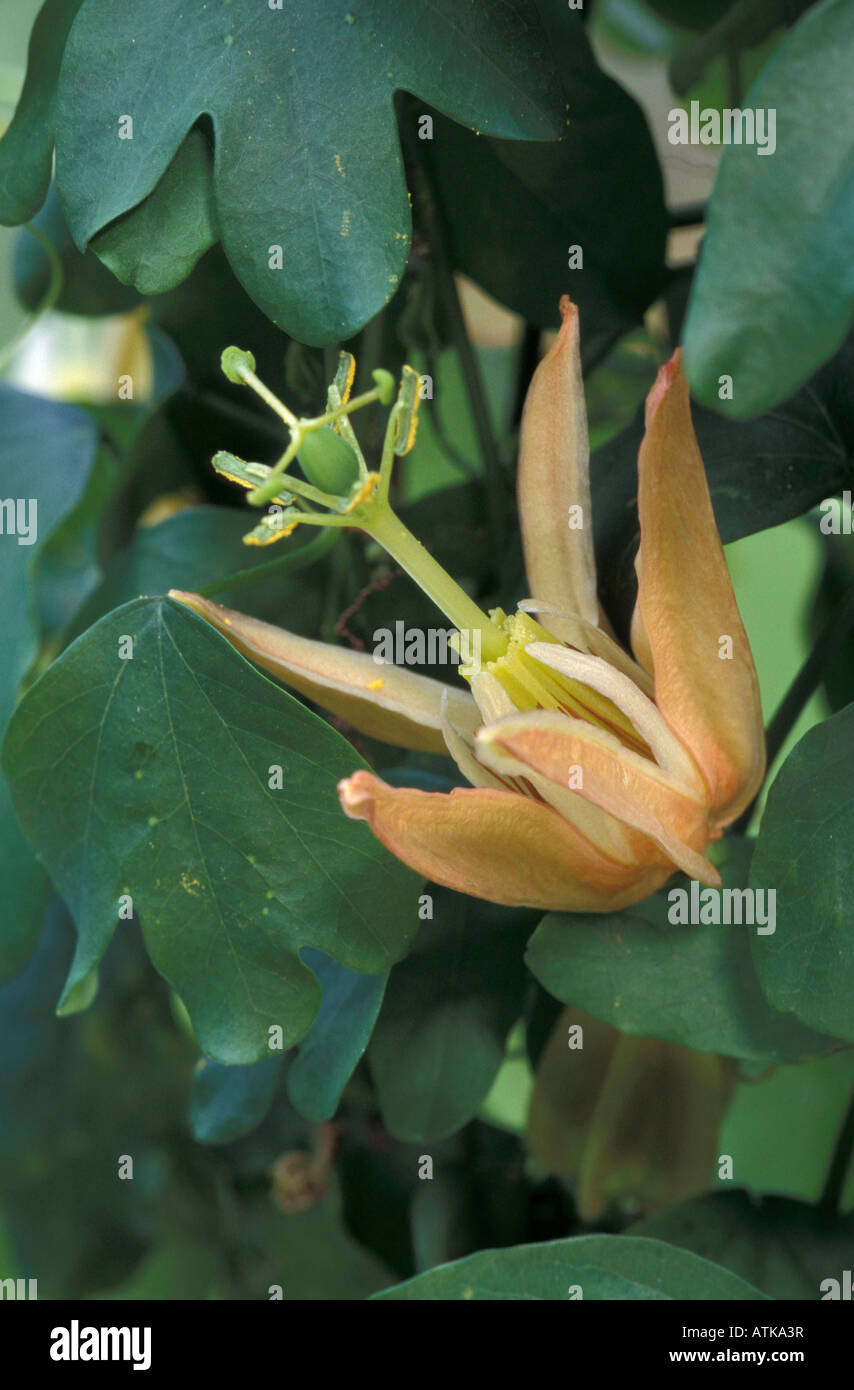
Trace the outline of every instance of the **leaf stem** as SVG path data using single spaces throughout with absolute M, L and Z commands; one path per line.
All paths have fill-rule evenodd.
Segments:
M 484 468 L 489 529 L 493 543 L 501 546 L 505 532 L 505 497 L 506 481 L 495 436 L 479 362 L 468 332 L 451 261 L 450 243 L 439 190 L 430 163 L 418 141 L 409 139 L 407 143 L 413 154 L 421 187 L 419 205 L 437 270 L 437 287 L 464 382 Z M 407 105 L 405 119 L 410 120 L 410 109 Z

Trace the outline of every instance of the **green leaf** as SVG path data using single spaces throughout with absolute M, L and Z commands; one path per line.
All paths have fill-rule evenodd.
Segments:
M 569 1300 L 580 1285 L 584 1300 L 762 1300 L 765 1295 L 724 1268 L 662 1242 L 637 1237 L 601 1235 L 484 1251 L 436 1269 L 374 1296 L 383 1300 Z
M 211 155 L 206 139 L 200 130 L 194 128 L 187 135 L 151 194 L 140 204 L 91 239 L 90 246 L 100 260 L 123 284 L 132 286 L 142 295 L 160 294 L 173 288 L 184 280 L 204 253 L 217 239 Z
M 393 971 L 369 1050 L 369 1061 L 386 1127 L 398 1138 L 413 1141 L 439 1140 L 459 1129 L 477 1113 L 503 1060 L 507 1033 L 521 1013 L 525 983 L 522 950 L 534 918 L 531 913 L 510 911 L 428 884 L 434 917 L 422 923 L 412 954 Z
M 67 36 L 82 0 L 45 0 L 31 33 L 25 84 L 14 116 L 0 143 L 0 225 L 17 225 L 30 219 L 43 201 L 50 181 L 55 129 L 56 85 Z
M 149 0 L 143 18 L 106 0 L 85 0 L 64 51 L 57 101 L 57 180 L 74 238 L 80 248 L 151 194 L 190 129 L 204 115 L 211 120 L 215 144 L 214 189 L 217 222 L 225 251 L 247 291 L 273 320 L 304 341 L 319 344 L 351 336 L 392 296 L 409 254 L 410 219 L 391 98 L 396 89 L 409 90 L 454 119 L 505 138 L 554 138 L 562 132 L 564 101 L 544 33 L 520 0 L 507 0 L 500 8 L 438 0 L 421 16 L 413 44 L 412 15 L 393 0 L 318 0 L 311 8 L 274 11 L 251 0 L 236 0 L 229 6 L 188 6 L 181 0 Z M 119 139 L 119 121 L 132 116 L 133 138 Z M 115 73 L 121 72 L 121 101 L 115 89 Z
M 220 361 L 223 346 L 233 342 L 251 344 L 258 366 L 258 372 L 269 388 L 296 406 L 298 394 L 286 380 L 285 357 L 290 341 L 259 309 L 236 278 L 219 242 L 202 257 L 186 280 L 168 293 L 151 298 L 148 305 L 153 320 L 168 334 L 178 348 L 193 384 L 249 411 L 253 409 L 265 428 L 261 437 L 269 450 L 272 438 L 269 409 L 240 388 L 232 387 L 221 374 Z M 211 412 L 212 400 L 206 395 L 194 413 L 209 445 L 205 450 L 206 464 L 219 447 L 233 447 L 238 450 L 246 435 L 241 431 L 231 446 L 223 433 L 224 416 Z M 321 369 L 317 391 L 306 404 L 313 413 L 325 402 L 325 375 Z
M 0 638 L 0 729 L 12 714 L 19 686 L 38 652 L 39 618 L 34 592 L 37 570 L 48 542 L 83 497 L 96 456 L 97 428 L 91 417 L 78 408 L 25 393 L 0 382 L 0 425 L 3 435 L 2 500 L 15 508 L 15 524 L 11 527 L 3 510 L 3 533 L 0 537 L 0 587 L 5 605 Z M 17 824 L 5 780 L 0 777 L 0 881 L 4 885 L 0 907 L 0 981 L 17 971 L 33 945 L 42 922 L 47 883 Z M 23 529 L 33 520 L 35 529 L 29 535 L 18 533 L 17 504 L 23 504 Z
M 564 1003 L 572 1003 L 624 1033 L 667 1040 L 694 1050 L 750 1060 L 794 1061 L 831 1050 L 833 1041 L 812 1032 L 794 1018 L 769 1007 L 762 994 L 751 957 L 751 942 L 756 930 L 746 925 L 680 926 L 668 922 L 668 890 L 661 891 L 632 908 L 616 914 L 547 914 L 530 941 L 525 961 L 541 984 Z M 752 844 L 731 839 L 724 842 L 729 858 L 719 866 L 724 889 L 740 887 L 746 880 Z
M 739 419 L 755 415 L 789 396 L 840 346 L 850 328 L 854 306 L 854 285 L 849 248 L 854 232 L 854 155 L 849 133 L 854 112 L 850 77 L 854 59 L 854 9 L 847 0 L 822 0 L 799 21 L 747 93 L 744 107 L 776 111 L 776 151 L 762 157 L 756 145 L 725 145 L 707 220 L 707 230 L 685 326 L 685 364 L 692 387 L 701 401 Z M 733 398 L 722 406 L 718 397 L 719 375 L 733 377 Z
M 268 1028 L 280 1025 L 284 1049 L 306 1034 L 319 1005 L 320 986 L 298 957 L 299 947 L 314 946 L 361 973 L 376 974 L 404 954 L 416 928 L 415 879 L 377 843 L 365 825 L 344 818 L 335 793 L 336 781 L 360 764 L 352 748 L 323 722 L 253 669 L 222 637 L 183 606 L 160 600 L 138 600 L 107 616 L 74 643 L 27 694 L 6 733 L 4 764 L 22 824 L 70 907 L 80 938 L 65 990 L 69 990 L 100 960 L 114 931 L 119 897 L 130 893 L 152 961 L 185 1002 L 202 1051 L 223 1064 L 248 1063 L 268 1056 Z M 283 790 L 270 789 L 271 769 L 282 768 Z M 127 637 L 133 638 L 133 658 L 119 658 Z
M 854 704 L 810 730 L 789 755 L 770 788 L 750 876 L 752 887 L 776 891 L 777 929 L 773 935 L 753 940 L 753 955 L 759 979 L 768 1001 L 778 1009 L 791 1010 L 808 1025 L 854 1042 L 854 949 L 849 906 L 854 885 L 854 866 L 850 851 L 854 828 L 854 798 L 851 787 L 849 753 L 854 754 Z
M 801 390 L 783 405 L 753 421 L 733 421 L 692 402 L 692 415 L 722 540 L 725 544 L 792 519 L 850 484 L 854 473 L 854 414 L 850 384 L 854 370 L 854 338 L 849 338 L 840 352 Z M 643 433 L 642 412 L 631 426 L 593 452 L 591 467 L 592 504 L 601 599 L 612 618 L 629 620 L 637 590 L 634 565 L 639 539 L 637 511 L 637 456 Z
M 742 1190 L 711 1193 L 691 1200 L 632 1226 L 631 1237 L 648 1236 L 690 1251 L 730 1270 L 774 1299 L 821 1299 L 821 1283 L 828 1278 L 841 1279 L 842 1271 L 850 1266 L 854 1237 L 854 1215 L 841 1219 L 801 1202 L 774 1196 L 756 1197 Z
M 449 191 L 442 204 L 455 265 L 501 302 L 539 327 L 557 325 L 559 297 L 568 290 L 581 309 L 585 352 L 595 351 L 602 342 L 640 316 L 662 287 L 667 223 L 660 169 L 645 118 L 636 102 L 597 66 L 580 15 L 552 6 L 544 17 L 560 71 L 570 118 L 567 131 L 559 143 L 508 142 L 480 137 L 448 121 L 436 117 L 433 140 L 422 146 L 435 168 L 439 189 Z M 583 268 L 569 268 L 570 246 L 583 248 Z
M 367 1046 L 381 1006 L 388 975 L 358 975 L 317 951 L 306 950 L 303 955 L 304 963 L 312 969 L 323 991 L 320 1009 L 308 1033 L 300 1042 L 298 1055 L 287 1070 L 287 1089 L 290 1100 L 300 1114 L 316 1123 L 334 1116 L 344 1089 Z
M 0 725 L 10 718 L 19 684 L 34 659 L 38 646 L 37 610 L 32 593 L 34 575 L 42 549 L 63 520 L 71 514 L 84 495 L 96 455 L 98 430 L 91 416 L 75 406 L 32 395 L 0 382 L 0 424 L 3 436 L 2 501 L 17 504 L 14 522 L 7 517 L 8 506 L 0 515 L 0 584 L 5 608 L 0 638 L 2 657 L 0 664 Z
M 244 509 L 204 506 L 186 508 L 153 526 L 144 526 L 134 531 L 130 544 L 119 551 L 107 568 L 101 583 L 74 620 L 73 635 L 77 635 L 109 611 L 142 595 L 164 595 L 171 587 L 194 592 L 215 581 L 263 566 L 273 558 L 292 561 L 293 575 L 286 564 L 273 583 L 258 582 L 245 588 L 218 590 L 216 601 L 279 624 L 285 612 L 289 631 L 315 636 L 322 615 L 323 577 L 320 571 L 309 576 L 298 568 L 301 553 L 316 537 L 303 535 L 288 540 L 289 550 L 276 557 L 258 547 L 246 547 L 241 540 L 251 524 L 252 513 Z
M 281 1056 L 274 1056 L 248 1066 L 225 1066 L 201 1057 L 194 1070 L 189 1105 L 190 1127 L 194 1137 L 200 1143 L 225 1144 L 251 1131 L 264 1117 L 272 1102 L 281 1067 Z

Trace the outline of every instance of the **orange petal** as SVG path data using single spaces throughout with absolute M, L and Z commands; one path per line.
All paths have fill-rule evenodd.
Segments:
M 564 674 L 606 697 L 625 717 L 647 745 L 657 763 L 685 786 L 705 795 L 706 788 L 693 760 L 672 731 L 652 700 L 626 675 L 601 658 L 553 644 L 535 642 L 526 646 L 526 652 L 542 663 Z
M 702 853 L 709 839 L 707 804 L 650 760 L 626 748 L 614 735 L 556 711 L 536 711 L 511 715 L 481 730 L 477 738 L 477 755 L 498 774 L 524 776 L 528 768 L 563 789 L 571 785 L 577 797 L 591 802 L 610 816 L 650 838 L 649 864 L 661 863 L 652 845 L 659 847 L 673 863 L 698 881 L 719 887 L 721 877 Z M 578 769 L 575 780 L 570 784 L 570 769 Z
M 351 818 L 366 820 L 376 836 L 396 856 L 423 876 L 456 890 L 499 904 L 571 911 L 609 911 L 634 903 L 654 891 L 669 875 L 669 869 L 643 869 L 609 860 L 552 809 L 519 793 L 490 789 L 456 789 L 448 795 L 392 787 L 363 770 L 338 784 L 342 807 Z
M 608 858 L 624 864 L 647 868 L 651 862 L 651 843 L 647 837 L 636 833 L 589 802 L 524 766 L 521 778 L 510 772 L 498 777 L 478 755 L 475 739 L 464 739 L 447 719 L 444 730 L 447 747 L 464 777 L 475 787 L 493 787 L 534 796 L 556 811 Z M 472 678 L 472 690 L 486 724 L 492 723 L 510 713 L 514 715 L 518 712 L 503 687 L 490 672 L 480 672 Z M 665 859 L 659 856 L 657 862 L 664 863 Z
M 446 693 L 449 718 L 464 732 L 471 732 L 481 721 L 471 695 L 396 665 L 376 663 L 371 655 L 300 637 L 285 630 L 218 605 L 196 594 L 172 590 L 168 596 L 189 606 L 225 636 L 237 650 L 294 689 L 372 737 L 407 748 L 443 754 L 447 752 L 442 731 L 442 701 Z
M 589 483 L 589 446 L 579 346 L 578 310 L 565 295 L 560 302 L 562 325 L 552 346 L 539 364 L 529 386 L 521 424 L 518 481 L 518 499 L 527 577 L 533 596 L 596 625 L 598 610 Z M 581 509 L 571 515 L 581 529 L 570 529 L 570 506 Z M 551 631 L 548 616 L 542 624 Z
M 735 600 L 691 418 L 687 385 L 678 351 L 662 369 L 647 399 L 646 430 L 639 454 L 639 510 L 641 534 L 638 605 L 639 660 L 652 659 L 656 703 L 672 729 L 693 754 L 707 783 L 717 823 L 725 826 L 747 805 L 761 784 L 765 763 L 763 730 L 758 683 L 750 649 Z M 721 659 L 719 638 L 731 638 L 732 657 Z

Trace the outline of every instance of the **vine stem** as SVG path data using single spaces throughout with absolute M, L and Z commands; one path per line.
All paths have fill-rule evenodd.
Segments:
M 488 521 L 492 541 L 499 548 L 503 543 L 506 516 L 505 501 L 506 483 L 478 359 L 469 335 L 450 258 L 450 243 L 439 190 L 428 157 L 411 134 L 410 109 L 407 105 L 405 125 L 409 125 L 409 135 L 405 135 L 406 143 L 412 155 L 420 187 L 419 208 L 423 216 L 428 241 L 433 252 L 437 269 L 437 286 L 464 382 L 484 467 Z
M 797 674 L 767 726 L 766 735 L 767 767 L 771 768 L 808 700 L 818 687 L 827 664 L 837 653 L 841 644 L 854 631 L 854 586 L 852 586 L 820 632 L 812 651 Z M 734 833 L 744 833 L 751 818 L 756 802 L 755 798 L 730 829 Z
M 854 1095 L 852 1095 L 834 1151 L 827 1177 L 818 1205 L 824 1212 L 834 1215 L 838 1212 L 843 1194 L 847 1175 L 854 1149 Z

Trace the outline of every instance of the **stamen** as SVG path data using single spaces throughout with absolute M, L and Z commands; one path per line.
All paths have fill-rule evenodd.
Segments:
M 372 471 L 367 476 L 356 494 L 343 509 L 343 513 L 350 513 L 360 506 L 373 500 L 380 482 L 380 474 Z
M 518 710 L 550 709 L 564 712 L 614 734 L 627 747 L 643 756 L 652 757 L 650 747 L 629 718 L 604 693 L 555 669 L 560 658 L 558 654 L 568 650 L 525 612 L 504 621 L 509 637 L 508 649 L 504 656 L 489 664 L 487 670 L 502 684 Z

